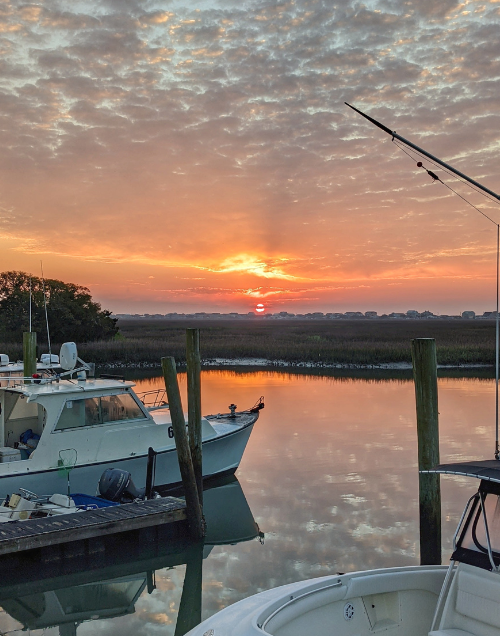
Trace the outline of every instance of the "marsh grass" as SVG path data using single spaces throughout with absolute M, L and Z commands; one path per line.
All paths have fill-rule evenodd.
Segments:
M 159 364 L 161 356 L 173 356 L 181 363 L 185 362 L 185 327 L 196 327 L 201 329 L 201 353 L 204 360 L 218 358 L 264 358 L 274 361 L 282 360 L 292 365 L 305 362 L 322 364 L 377 365 L 385 363 L 411 362 L 410 342 L 412 338 L 427 337 L 436 339 L 438 363 L 452 365 L 495 364 L 495 327 L 493 321 L 402 320 L 344 321 L 313 320 L 301 321 L 263 321 L 257 319 L 245 321 L 221 321 L 119 320 L 121 337 L 114 340 L 79 344 L 79 357 L 100 364 L 120 364 L 134 366 Z M 22 346 L 0 343 L 0 353 L 7 353 L 13 361 L 22 357 Z M 44 353 L 48 348 L 41 342 L 38 353 Z M 52 348 L 58 352 L 58 345 Z

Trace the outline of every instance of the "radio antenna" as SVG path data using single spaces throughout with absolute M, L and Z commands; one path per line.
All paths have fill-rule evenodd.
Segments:
M 50 365 L 52 361 L 50 333 L 48 319 L 47 306 L 45 288 L 45 284 L 43 270 L 43 264 L 40 260 L 41 267 L 42 283 L 44 302 L 45 316 L 46 320 L 46 324 L 48 343 L 49 355 Z
M 29 331 L 31 334 L 32 330 L 32 278 L 30 275 L 29 299 Z

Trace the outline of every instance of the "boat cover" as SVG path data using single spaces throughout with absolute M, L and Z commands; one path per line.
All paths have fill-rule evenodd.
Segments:
M 439 465 L 433 469 L 419 471 L 423 473 L 433 473 L 448 474 L 466 476 L 488 481 L 500 483 L 500 460 L 493 459 L 491 460 L 478 460 L 467 462 L 461 462 Z

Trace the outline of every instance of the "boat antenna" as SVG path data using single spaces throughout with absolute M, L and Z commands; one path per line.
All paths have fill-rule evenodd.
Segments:
M 32 330 L 32 277 L 30 276 L 29 297 L 29 331 L 31 334 Z
M 495 378 L 495 451 L 494 455 L 496 460 L 500 460 L 499 433 L 499 370 L 500 362 L 499 358 L 500 340 L 499 315 L 499 295 L 500 273 L 500 224 L 495 221 L 486 214 L 480 209 L 473 205 L 444 182 L 433 172 L 426 169 L 420 161 L 416 165 L 424 168 L 434 181 L 438 181 L 447 187 L 453 192 L 459 196 L 492 223 L 496 226 L 497 232 L 496 267 L 496 305 L 495 326 L 496 330 L 495 351 L 495 365 L 496 369 Z M 476 189 L 500 202 L 500 195 L 489 189 L 480 183 L 474 180 L 445 162 L 401 136 L 378 121 L 364 113 L 345 101 L 346 105 L 376 126 L 391 136 L 393 141 L 398 140 L 421 155 L 423 155 L 453 174 L 473 185 Z M 409 154 L 397 144 L 406 154 Z
M 52 362 L 51 347 L 50 333 L 48 320 L 47 305 L 46 299 L 45 284 L 43 270 L 43 264 L 40 260 L 41 268 L 42 283 L 44 302 L 44 306 L 46 322 L 47 336 L 48 340 L 49 358 L 49 365 Z

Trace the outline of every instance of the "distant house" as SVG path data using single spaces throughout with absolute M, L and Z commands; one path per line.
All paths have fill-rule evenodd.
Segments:
M 474 311 L 464 311 L 463 313 L 462 311 L 461 317 L 464 319 L 475 319 L 476 315 Z
M 366 311 L 364 314 L 366 318 L 377 318 L 378 316 L 378 315 L 376 311 Z
M 420 313 L 416 310 L 409 310 L 406 312 L 406 316 L 409 318 L 418 318 L 420 317 Z
M 364 316 L 362 312 L 358 311 L 354 312 L 345 312 L 344 316 L 347 318 L 363 318 Z

